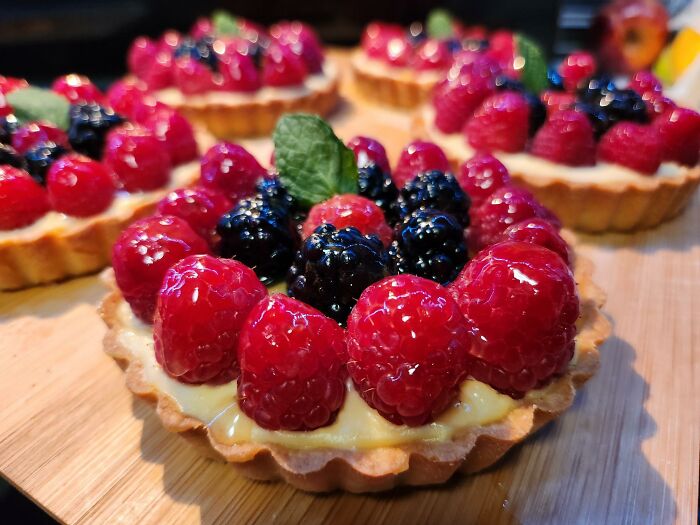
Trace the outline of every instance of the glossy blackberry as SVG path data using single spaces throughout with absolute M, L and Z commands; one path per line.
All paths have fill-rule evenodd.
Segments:
M 417 175 L 413 180 L 408 182 L 400 192 L 398 202 L 399 213 L 401 218 L 407 217 L 413 211 L 420 208 L 432 208 L 452 214 L 464 228 L 469 225 L 469 217 L 470 199 L 461 188 L 452 174 L 434 170 Z
M 427 34 L 423 26 L 420 22 L 413 22 L 406 33 L 406 37 L 412 45 L 416 46 L 427 39 Z
M 26 171 L 40 184 L 45 185 L 48 168 L 62 155 L 67 152 L 65 148 L 52 142 L 44 142 L 27 151 L 24 156 L 26 163 Z
M 396 237 L 389 249 L 390 271 L 395 274 L 407 273 L 430 279 L 444 285 L 455 279 L 467 261 L 468 257 L 462 228 L 458 222 L 451 214 L 432 209 L 419 209 L 410 214 L 396 228 Z
M 264 284 L 269 284 L 283 278 L 292 262 L 297 242 L 297 235 L 289 216 L 260 197 L 242 200 L 229 212 L 223 215 L 217 225 L 217 232 L 221 238 L 219 249 L 221 256 L 236 259 L 253 269 Z
M 106 135 L 110 129 L 122 123 L 124 119 L 110 108 L 107 108 L 95 103 L 72 104 L 70 111 L 70 123 L 68 133 L 70 144 L 75 151 L 97 160 L 101 159 Z
M 462 40 L 461 45 L 461 49 L 478 52 L 482 52 L 486 51 L 489 47 L 489 41 L 485 39 L 468 38 Z
M 536 132 L 545 122 L 547 115 L 547 110 L 544 104 L 539 97 L 528 92 L 523 92 L 522 94 L 527 101 L 530 108 L 529 123 L 529 134 L 532 138 Z
M 605 75 L 591 77 L 584 86 L 579 88 L 578 93 L 580 100 L 596 105 L 606 92 L 618 90 L 611 78 Z
M 23 156 L 20 155 L 13 147 L 9 145 L 4 143 L 0 143 L 0 165 L 9 165 L 15 167 L 15 168 L 26 169 L 26 162 Z
M 445 41 L 447 48 L 451 54 L 454 54 L 463 49 L 462 43 L 459 39 L 453 38 L 451 38 Z
M 384 172 L 375 164 L 371 164 L 358 169 L 358 182 L 359 194 L 375 202 L 383 211 L 388 223 L 393 224 L 398 220 L 398 210 L 397 205 L 398 191 L 390 175 Z
M 610 127 L 611 123 L 606 112 L 598 106 L 593 105 L 585 102 L 576 102 L 573 107 L 574 110 L 579 111 L 586 114 L 593 127 L 596 139 L 600 138 Z
M 354 226 L 338 230 L 331 224 L 325 224 L 318 227 L 305 241 L 296 255 L 287 277 L 289 295 L 315 307 L 343 325 L 363 290 L 373 283 L 388 275 L 387 254 L 379 238 L 373 235 L 363 236 Z
M 213 46 L 214 38 L 206 36 L 196 40 L 189 37 L 184 39 L 174 52 L 174 58 L 189 57 L 207 66 L 213 71 L 218 71 L 218 60 L 213 50 Z
M 550 68 L 547 72 L 547 77 L 548 81 L 549 89 L 558 91 L 562 91 L 566 88 L 564 88 L 563 80 L 560 74 L 554 69 Z
M 648 122 L 648 115 L 645 103 L 640 95 L 631 89 L 626 89 L 622 90 L 610 91 L 605 92 L 598 102 L 598 106 L 604 111 L 612 124 L 621 121 L 631 121 L 640 123 L 644 123 Z
M 0 117 L 0 143 L 7 144 L 11 144 L 12 134 L 19 128 L 19 124 L 17 120 L 13 115 L 10 115 L 6 117 Z
M 524 85 L 520 81 L 516 80 L 504 75 L 500 75 L 496 77 L 495 84 L 496 90 L 511 91 L 520 92 L 522 93 L 526 91 Z
M 278 177 L 264 177 L 256 184 L 256 189 L 261 198 L 269 203 L 274 207 L 277 207 L 289 214 L 295 213 L 298 207 L 296 200 L 290 195 Z

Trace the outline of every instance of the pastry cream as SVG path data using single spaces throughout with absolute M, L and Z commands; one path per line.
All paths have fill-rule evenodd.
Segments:
M 385 77 L 389 76 L 396 79 L 428 85 L 434 84 L 441 80 L 445 75 L 445 70 L 426 70 L 422 71 L 411 68 L 392 66 L 381 61 L 368 56 L 361 50 L 357 50 L 353 54 L 351 59 L 355 68 L 363 71 L 369 74 L 380 77 Z

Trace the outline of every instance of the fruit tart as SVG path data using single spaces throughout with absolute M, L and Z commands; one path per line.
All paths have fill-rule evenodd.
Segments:
M 490 170 L 473 171 L 463 189 L 452 174 L 432 168 L 430 155 L 413 156 L 411 181 L 399 191 L 394 184 L 382 146 L 368 137 L 356 137 L 345 147 L 319 117 L 292 114 L 281 119 L 274 132 L 276 175 L 259 178 L 252 194 L 240 199 L 217 220 L 182 201 L 175 216 L 170 207 L 127 228 L 113 247 L 113 269 L 104 274 L 112 289 L 100 305 L 108 329 L 104 349 L 125 368 L 127 385 L 134 394 L 154 402 L 164 427 L 185 437 L 214 459 L 228 462 L 253 479 L 282 479 L 303 490 L 381 491 L 395 486 L 443 483 L 456 472 L 473 473 L 495 463 L 507 450 L 570 407 L 577 388 L 597 371 L 599 345 L 609 333 L 610 325 L 599 311 L 605 297 L 591 280 L 592 265 L 573 250 L 555 217 L 526 190 L 511 186 L 505 168 L 491 156 L 491 167 L 499 165 L 498 177 Z M 248 185 L 258 176 L 249 163 L 238 170 Z M 217 186 L 226 187 L 233 177 L 214 168 Z M 154 252 L 163 256 L 150 265 Z
M 122 105 L 124 96 L 119 92 L 111 90 L 109 98 L 83 76 L 71 74 L 56 79 L 51 90 L 34 87 L 16 79 L 0 78 L 2 96 L 0 128 L 0 290 L 16 289 L 97 271 L 109 263 L 111 246 L 121 230 L 135 219 L 151 213 L 157 201 L 174 188 L 193 183 L 198 177 L 198 148 L 193 128 L 177 111 L 161 103 L 150 103 L 132 93 L 128 97 L 132 106 L 139 108 L 137 116 L 129 117 L 115 110 L 113 104 Z
M 218 10 L 209 18 L 199 19 L 187 35 L 172 30 L 165 32 L 158 41 L 141 36 L 134 41 L 128 53 L 128 67 L 132 76 L 140 80 L 157 99 L 179 110 L 194 123 L 205 125 L 218 138 L 230 138 L 269 135 L 280 115 L 297 110 L 326 116 L 338 103 L 338 73 L 333 63 L 325 59 L 324 52 L 316 35 L 310 27 L 298 21 L 281 22 L 266 28 Z
M 700 181 L 698 158 L 700 150 L 700 114 L 690 109 L 679 107 L 663 93 L 661 83 L 648 70 L 634 74 L 624 88 L 604 75 L 598 74 L 594 57 L 585 51 L 568 55 L 556 71 L 546 72 L 539 54 L 530 54 L 521 69 L 510 73 L 497 70 L 494 66 L 475 63 L 453 67 L 435 89 L 431 103 L 424 105 L 416 119 L 416 133 L 444 148 L 455 170 L 469 171 L 470 165 L 463 163 L 477 152 L 492 152 L 505 164 L 515 182 L 531 191 L 560 218 L 565 226 L 588 232 L 633 231 L 653 227 L 678 215 L 690 200 Z

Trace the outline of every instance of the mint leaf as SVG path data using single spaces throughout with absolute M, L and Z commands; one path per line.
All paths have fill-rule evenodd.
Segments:
M 442 9 L 433 9 L 428 15 L 426 23 L 426 29 L 429 37 L 433 38 L 444 39 L 450 38 L 454 36 L 453 16 L 446 10 Z
M 67 130 L 69 126 L 69 115 L 70 103 L 63 97 L 50 90 L 30 86 L 9 93 L 6 97 L 7 101 L 13 107 L 13 112 L 21 125 L 28 122 L 43 120 L 50 122 L 60 129 Z
M 238 36 L 240 31 L 239 28 L 238 19 L 228 12 L 224 10 L 217 10 L 212 13 L 211 19 L 214 29 L 217 35 L 226 36 Z
M 528 91 L 537 94 L 546 89 L 548 85 L 546 60 L 539 46 L 532 40 L 520 34 L 515 34 L 515 41 L 517 53 L 524 61 L 521 72 L 520 80 Z
M 279 172 L 281 180 L 291 195 L 299 201 L 303 206 L 308 207 L 325 200 L 336 194 L 357 192 L 358 171 L 352 151 L 344 145 L 325 121 L 316 115 L 302 114 L 285 115 L 278 121 L 273 136 L 275 151 L 275 164 Z

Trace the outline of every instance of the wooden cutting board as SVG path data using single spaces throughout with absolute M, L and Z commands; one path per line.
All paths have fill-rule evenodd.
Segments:
M 149 404 L 133 398 L 124 386 L 122 370 L 102 352 L 103 325 L 94 310 L 105 290 L 96 276 L 0 296 L 0 473 L 60 521 L 67 523 L 337 523 L 672 523 L 689 524 L 697 521 L 700 425 L 700 201 L 698 197 L 682 217 L 655 230 L 634 235 L 581 237 L 582 250 L 597 263 L 596 279 L 610 294 L 605 310 L 614 323 L 614 335 L 601 349 L 602 369 L 579 394 L 573 408 L 509 454 L 499 464 L 482 474 L 459 478 L 437 488 L 405 489 L 379 495 L 305 494 L 280 483 L 252 482 L 236 474 L 229 466 L 202 459 L 185 441 L 164 431 Z M 345 103 L 332 120 L 342 138 L 362 133 L 380 138 L 394 159 L 410 137 L 408 116 L 358 103 Z M 270 144 L 265 140 L 245 141 L 261 160 L 269 159 Z M 349 86 L 345 95 L 355 98 Z

